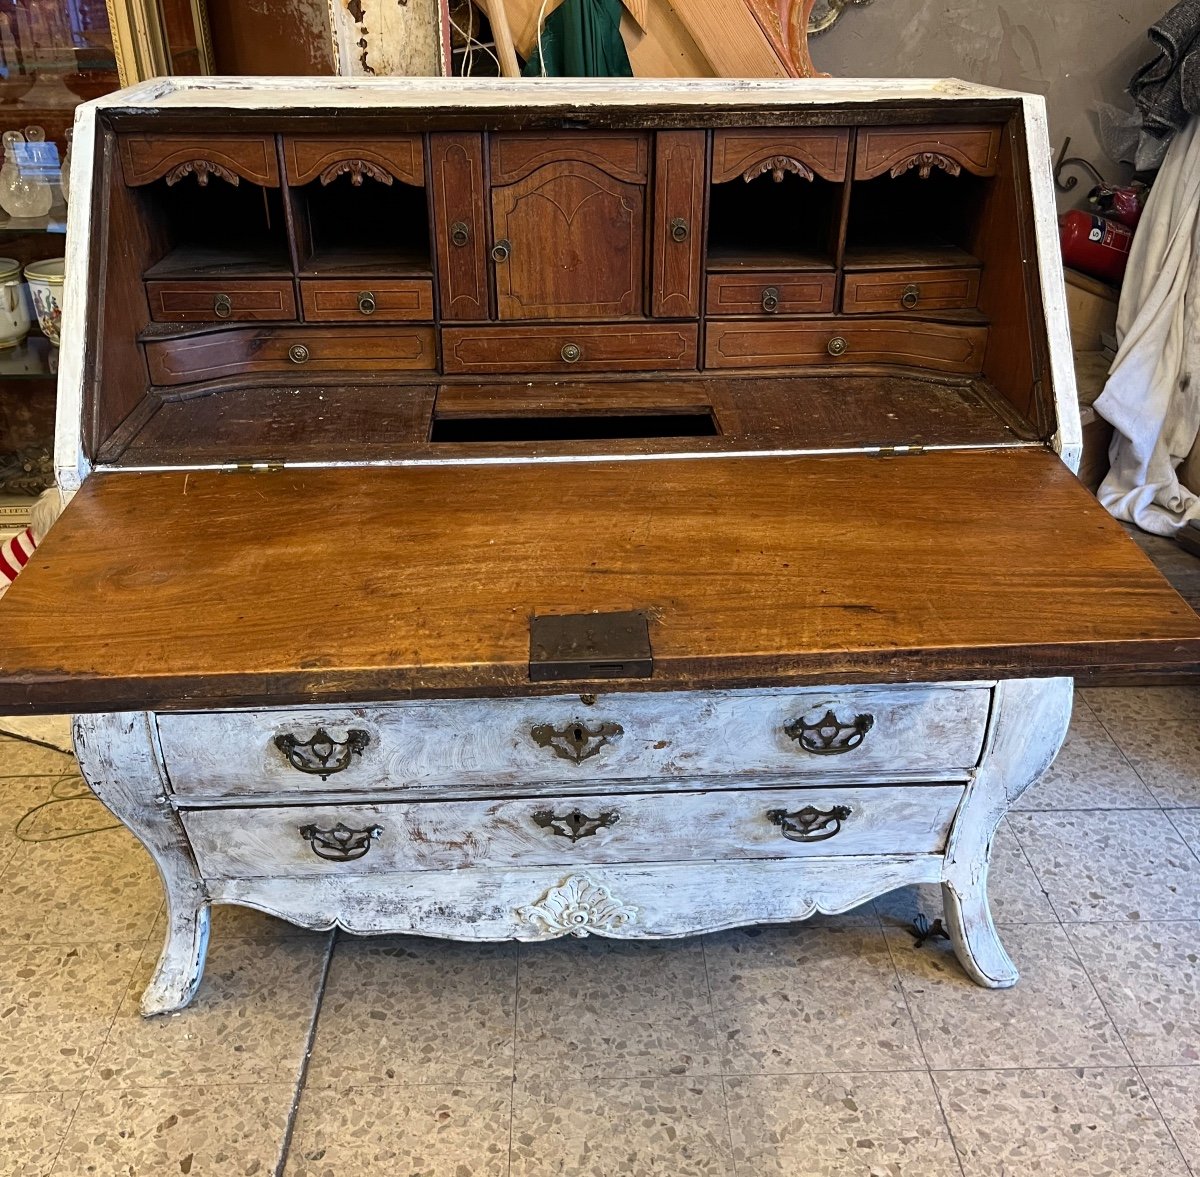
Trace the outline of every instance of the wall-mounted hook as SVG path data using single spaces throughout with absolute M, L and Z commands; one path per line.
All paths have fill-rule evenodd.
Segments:
M 1078 177 L 1072 175 L 1063 180 L 1062 175 L 1063 170 L 1068 167 L 1080 168 L 1090 174 L 1095 183 L 1099 185 L 1105 183 L 1104 178 L 1098 170 L 1088 161 L 1080 157 L 1068 157 L 1067 153 L 1071 140 L 1069 136 L 1065 140 L 1056 160 L 1053 171 L 1055 186 L 1059 191 L 1066 192 L 1073 190 L 1077 186 Z

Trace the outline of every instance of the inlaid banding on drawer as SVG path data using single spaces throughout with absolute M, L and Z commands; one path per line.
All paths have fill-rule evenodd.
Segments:
M 542 327 L 455 327 L 443 329 L 443 362 L 446 373 L 628 371 L 651 369 L 695 369 L 698 358 L 698 326 L 694 324 L 589 325 Z
M 292 320 L 296 319 L 296 306 L 292 279 L 243 281 L 147 281 L 146 290 L 152 320 L 159 322 L 199 322 Z
M 448 790 L 654 779 L 665 789 L 708 776 L 753 773 L 826 778 L 954 777 L 964 775 L 979 762 L 991 695 L 985 686 L 805 691 L 728 691 L 697 696 L 680 692 L 625 692 L 599 696 L 588 706 L 578 696 L 414 702 L 371 708 L 158 715 L 160 744 L 175 792 L 182 797 L 238 798 L 289 793 L 389 791 L 435 793 Z M 362 753 L 343 758 L 346 766 L 324 781 L 319 774 L 298 771 L 279 748 L 281 736 L 300 746 L 320 732 L 341 743 L 357 731 Z M 825 749 L 820 744 L 831 724 L 838 729 Z
M 307 280 L 300 283 L 302 307 L 307 321 L 380 322 L 415 320 L 431 320 L 433 316 L 433 298 L 432 281 L 427 279 L 371 280 Z
M 980 280 L 980 269 L 963 267 L 922 270 L 847 272 L 844 281 L 842 312 L 848 314 L 864 314 L 974 308 L 977 304 Z
M 710 274 L 707 281 L 706 312 L 711 315 L 787 315 L 831 313 L 834 308 L 836 275 L 832 270 L 828 272 L 778 272 Z
M 809 856 L 887 854 L 902 846 L 906 854 L 940 853 L 964 791 L 963 785 L 918 785 L 894 788 L 781 788 L 669 794 L 644 794 L 364 805 L 332 805 L 184 811 L 182 817 L 202 875 L 218 879 L 282 875 L 300 877 L 409 871 L 674 861 L 793 858 Z

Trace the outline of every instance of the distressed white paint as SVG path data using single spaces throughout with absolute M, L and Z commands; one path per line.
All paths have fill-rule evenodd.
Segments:
M 987 686 L 950 686 L 939 688 L 836 688 L 828 690 L 755 690 L 696 692 L 635 692 L 603 694 L 587 705 L 576 695 L 527 698 L 400 702 L 381 707 L 333 708 L 159 715 L 158 724 L 165 765 L 180 798 L 377 789 L 453 790 L 468 787 L 616 781 L 640 778 L 688 778 L 743 772 L 829 778 L 879 773 L 963 776 L 979 762 L 991 695 Z M 363 752 L 326 779 L 297 770 L 275 744 L 277 735 L 310 740 L 319 728 L 341 741 L 351 729 L 366 732 L 370 740 Z M 796 718 L 817 723 L 831 710 L 842 724 L 868 714 L 873 722 L 858 746 L 832 755 L 807 751 L 784 730 Z M 578 764 L 537 743 L 532 732 L 544 724 L 559 730 L 577 723 L 594 731 L 607 722 L 623 729 Z

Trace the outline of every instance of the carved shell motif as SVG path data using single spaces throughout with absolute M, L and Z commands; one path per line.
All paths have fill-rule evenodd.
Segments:
M 782 183 L 784 172 L 790 172 L 810 182 L 814 179 L 814 172 L 803 163 L 790 156 L 779 155 L 767 158 L 752 165 L 743 173 L 742 178 L 747 183 L 759 176 L 770 172 L 774 183 Z
M 635 920 L 639 909 L 622 903 L 613 897 L 607 887 L 595 883 L 584 875 L 573 875 L 547 892 L 537 904 L 519 908 L 516 914 L 526 921 L 540 925 L 548 937 L 568 936 L 585 937 L 591 934 L 612 935 L 625 924 Z
M 892 178 L 896 178 L 905 172 L 915 167 L 919 168 L 920 179 L 928 179 L 934 167 L 940 168 L 952 176 L 959 175 L 961 168 L 959 163 L 939 153 L 931 152 L 921 152 L 902 160 L 892 168 L 890 174 Z
M 194 175 L 199 186 L 207 186 L 210 174 L 236 186 L 241 182 L 239 176 L 230 170 L 212 161 L 203 159 L 195 159 L 179 164 L 166 173 L 165 179 L 168 186 L 172 186 L 190 174 Z
M 345 159 L 330 165 L 319 175 L 322 186 L 330 184 L 337 176 L 348 173 L 353 186 L 361 186 L 365 176 L 386 185 L 393 184 L 393 178 L 389 172 L 375 164 L 363 159 Z

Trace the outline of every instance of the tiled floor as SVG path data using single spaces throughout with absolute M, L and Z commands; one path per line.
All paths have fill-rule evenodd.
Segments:
M 991 882 L 997 919 L 1024 979 L 1013 991 L 987 992 L 967 982 L 943 940 L 917 945 L 908 929 L 916 915 L 941 913 L 935 887 L 898 892 L 847 916 L 665 943 L 565 941 L 533 946 L 469 946 L 410 938 L 363 940 L 308 934 L 247 911 L 219 910 L 205 981 L 192 1009 L 146 1023 L 135 1012 L 162 934 L 159 889 L 149 858 L 122 829 L 59 841 L 21 842 L 13 826 L 32 805 L 80 785 L 66 756 L 0 741 L 0 1176 L 241 1177 L 730 1177 L 857 1175 L 864 1177 L 1200 1177 L 1200 688 L 1081 691 L 1068 744 L 1050 775 L 1022 798 L 999 832 Z M 66 800 L 24 823 L 41 838 L 107 823 L 107 815 L 91 800 Z

